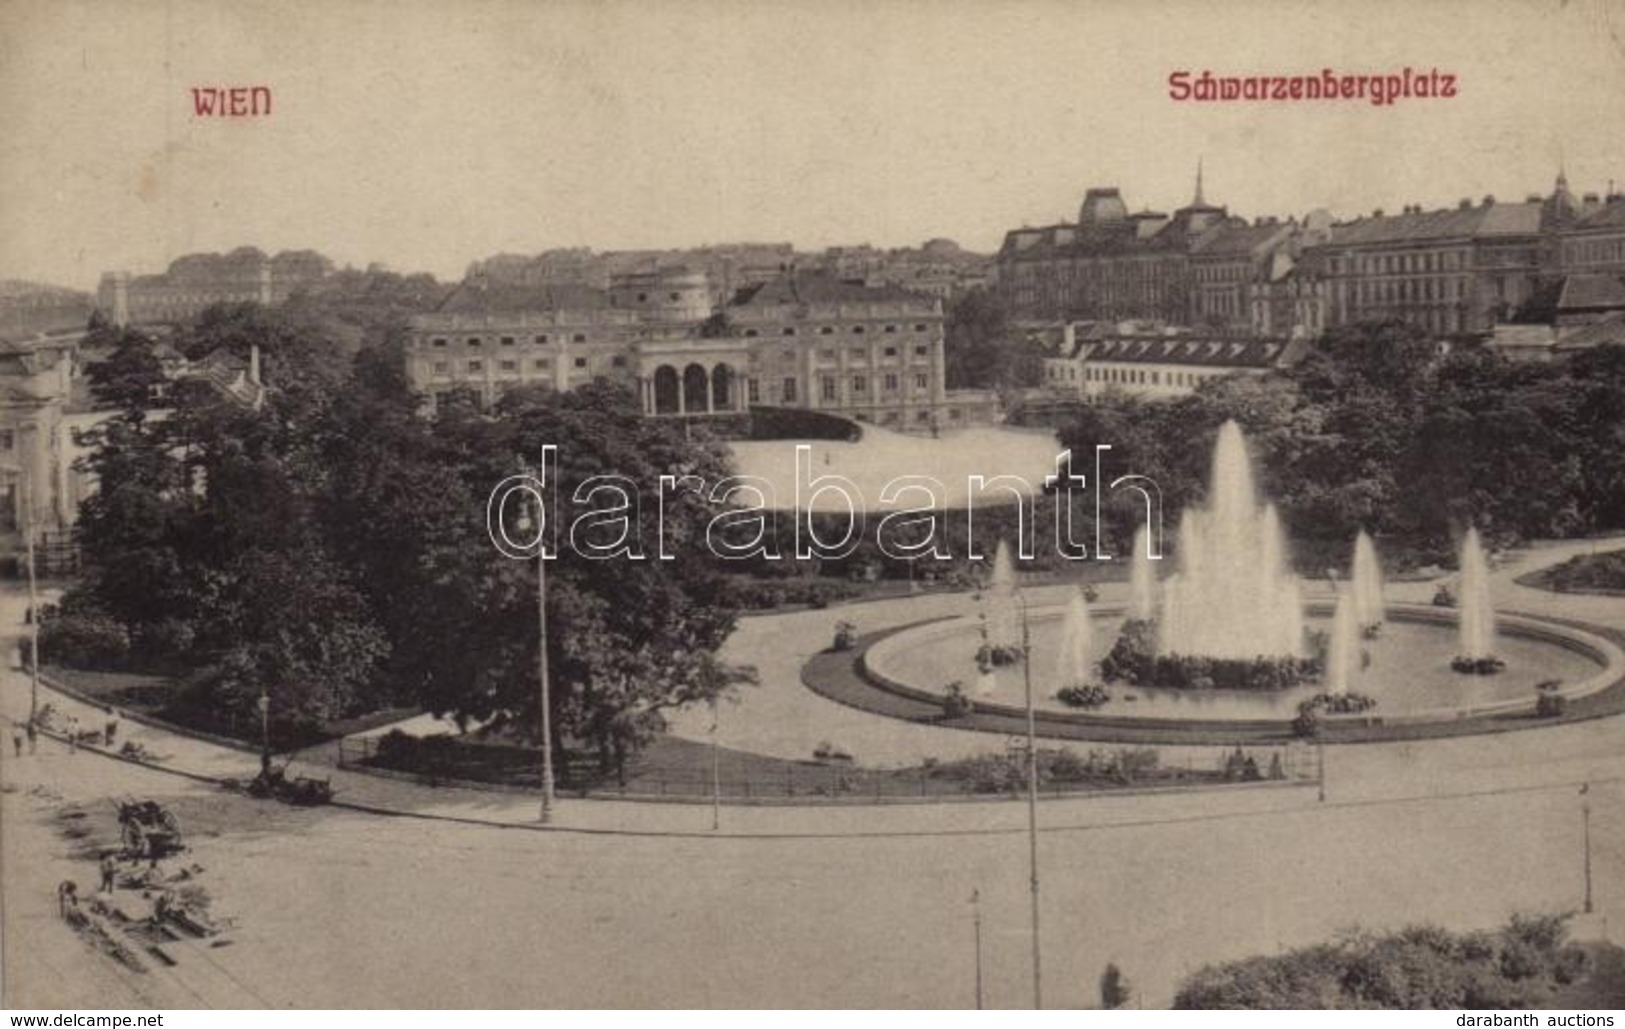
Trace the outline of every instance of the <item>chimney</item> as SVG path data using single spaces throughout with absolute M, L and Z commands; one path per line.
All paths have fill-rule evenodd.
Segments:
M 1464 210 L 1468 209 L 1472 206 L 1470 198 L 1461 198 L 1458 203 L 1458 210 Z
M 1485 207 L 1493 206 L 1496 202 L 1494 195 L 1485 195 L 1482 202 Z

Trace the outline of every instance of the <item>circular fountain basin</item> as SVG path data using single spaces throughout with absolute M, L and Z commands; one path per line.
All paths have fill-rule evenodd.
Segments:
M 1436 721 L 1533 709 L 1539 683 L 1560 680 L 1559 692 L 1571 699 L 1604 689 L 1625 673 L 1625 652 L 1606 639 L 1583 630 L 1527 616 L 1504 613 L 1497 616 L 1496 653 L 1507 665 L 1498 675 L 1460 675 L 1449 666 L 1459 649 L 1455 612 L 1431 607 L 1388 605 L 1388 620 L 1377 638 L 1361 644 L 1370 655 L 1369 665 L 1350 674 L 1350 690 L 1376 698 L 1377 707 L 1360 715 L 1331 716 L 1333 720 L 1392 723 Z M 1326 689 L 1313 682 L 1282 691 L 1198 690 L 1108 684 L 1109 702 L 1084 712 L 1061 703 L 1054 694 L 1066 684 L 1061 663 L 1063 607 L 1034 610 L 1031 619 L 1034 705 L 1043 711 L 1112 718 L 1218 721 L 1291 721 L 1300 703 Z M 1024 706 L 1024 669 L 1018 663 L 982 677 L 974 660 L 981 638 L 975 617 L 915 627 L 880 640 L 863 655 L 863 673 L 877 686 L 914 696 L 941 696 L 957 680 L 980 707 L 1019 709 Z M 1125 617 L 1121 610 L 1095 610 L 1091 619 L 1095 653 L 1103 655 L 1115 640 Z M 1330 628 L 1331 605 L 1311 604 L 1305 610 L 1308 627 L 1323 630 Z

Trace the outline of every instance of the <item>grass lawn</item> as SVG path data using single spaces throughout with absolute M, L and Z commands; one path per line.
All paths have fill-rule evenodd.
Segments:
M 180 717 L 172 706 L 180 691 L 180 684 L 174 677 L 145 673 L 94 671 L 42 664 L 41 671 L 44 676 L 93 701 L 166 724 L 199 729 L 250 742 L 258 742 L 259 726 L 256 720 L 233 732 L 230 727 L 195 725 Z M 413 716 L 422 710 L 414 706 L 387 708 L 325 723 L 317 729 L 311 743 L 342 737 Z
M 851 800 L 978 795 L 1020 795 L 1027 787 L 1020 755 L 993 754 L 966 761 L 933 763 L 904 769 L 865 769 L 857 766 L 839 753 L 823 759 L 791 760 L 718 747 L 714 755 L 717 793 L 731 800 L 843 797 Z M 713 749 L 706 744 L 662 735 L 628 762 L 623 782 L 614 769 L 602 770 L 594 754 L 573 751 L 556 765 L 561 791 L 584 794 L 624 794 L 644 796 L 709 797 L 713 791 Z M 433 737 L 373 752 L 366 762 L 375 766 L 419 774 L 431 780 L 457 780 L 531 789 L 539 787 L 539 751 L 512 743 L 470 735 Z M 1210 785 L 1225 781 L 1221 773 L 1170 767 L 1150 769 L 1125 778 L 1105 771 L 1074 771 L 1066 777 L 1043 775 L 1040 788 L 1045 793 L 1111 790 L 1134 786 Z M 1050 768 L 1047 752 L 1041 750 L 1041 767 Z

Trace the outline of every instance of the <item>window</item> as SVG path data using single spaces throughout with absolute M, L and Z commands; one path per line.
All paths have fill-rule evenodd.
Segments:
M 537 344 L 547 344 L 549 341 L 549 337 L 545 334 L 540 334 L 535 336 L 534 341 Z
M 539 358 L 534 361 L 534 368 L 537 370 L 547 370 L 550 366 L 550 359 L 546 358 Z
M 574 367 L 578 369 L 583 369 L 587 367 L 588 362 L 586 357 L 576 357 L 574 360 Z
M 787 336 L 796 336 L 796 329 L 792 326 L 787 326 L 782 329 L 782 335 Z
M 852 377 L 852 391 L 855 393 L 861 393 L 866 392 L 867 386 L 867 377 L 859 375 Z
M 831 348 L 824 348 L 819 351 L 819 358 L 822 360 L 834 360 L 836 356 L 836 351 Z
M 616 368 L 625 368 L 627 363 L 625 355 L 617 355 L 612 358 L 612 366 Z
M 830 326 L 822 326 L 819 331 L 821 335 L 829 335 L 833 334 L 834 329 Z
M 573 335 L 572 342 L 577 343 L 586 343 L 586 338 L 585 334 L 578 333 Z
M 887 392 L 896 392 L 899 387 L 898 377 L 896 373 L 887 373 L 884 378 L 884 387 Z
M 893 324 L 889 324 L 884 327 L 884 332 L 888 334 L 896 333 L 897 329 L 897 326 Z
M 782 401 L 787 402 L 796 402 L 797 398 L 797 381 L 795 377 L 785 377 L 782 382 Z
M 467 340 L 467 346 L 476 348 L 481 346 L 481 339 L 478 337 L 469 337 Z
M 758 333 L 756 329 L 746 329 L 743 335 L 748 338 L 753 338 L 757 337 Z
M 928 376 L 924 373 L 915 375 L 915 385 L 917 389 L 928 389 Z
M 886 347 L 884 350 L 884 357 L 896 357 L 898 353 L 897 347 Z
M 851 328 L 852 334 L 863 334 L 865 331 L 865 327 L 861 325 L 856 325 Z
M 638 293 L 636 297 L 637 301 L 641 303 L 647 300 L 647 293 Z
M 823 376 L 821 379 L 821 396 L 824 401 L 832 401 L 836 400 L 836 383 L 833 376 Z
M 483 362 L 479 360 L 469 360 L 467 363 L 467 371 L 472 372 L 480 372 L 483 367 Z
M 515 345 L 515 338 L 511 336 L 504 336 L 500 338 L 500 345 L 505 346 L 511 346 Z
M 923 323 L 916 323 L 914 326 L 914 332 L 923 332 L 927 331 L 927 326 Z
M 929 347 L 926 345 L 916 345 L 914 349 L 914 354 L 921 357 L 929 355 Z
M 681 296 L 679 292 L 669 292 L 668 297 L 669 301 L 676 302 L 680 300 Z
M 447 344 L 447 339 L 443 337 L 436 337 L 431 341 L 433 347 L 445 347 Z
M 758 380 L 754 378 L 750 378 L 747 383 L 748 402 L 752 404 L 756 404 L 760 403 L 760 389 Z
M 849 357 L 854 360 L 859 361 L 867 360 L 868 355 L 866 350 L 861 347 L 853 347 L 849 349 Z
M 509 372 L 507 373 L 517 372 L 518 368 L 518 362 L 511 360 L 504 360 L 499 363 L 499 369 L 503 372 Z

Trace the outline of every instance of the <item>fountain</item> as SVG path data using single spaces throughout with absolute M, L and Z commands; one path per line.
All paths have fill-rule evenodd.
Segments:
M 1355 623 L 1360 633 L 1368 638 L 1376 636 L 1385 618 L 1382 575 L 1373 542 L 1363 529 L 1356 538 L 1351 581 Z
M 1179 530 L 1179 572 L 1164 583 L 1158 648 L 1160 653 L 1248 660 L 1256 658 L 1295 658 L 1303 656 L 1303 618 L 1297 581 L 1287 567 L 1283 536 L 1273 504 L 1260 506 L 1255 492 L 1250 461 L 1238 424 L 1230 420 L 1221 427 L 1213 460 L 1209 500 L 1204 508 L 1185 511 Z
M 1080 592 L 1074 591 L 1063 616 L 1061 646 L 1057 654 L 1057 681 L 1072 686 L 1086 684 L 1098 678 L 1093 670 L 1092 643 L 1093 630 L 1087 602 Z
M 1330 639 L 1323 680 L 1327 693 L 1344 695 L 1349 689 L 1360 644 L 1360 629 L 1357 612 L 1359 601 L 1356 593 L 1340 593 L 1336 601 Z
M 1150 541 L 1148 528 L 1142 525 L 1136 532 L 1133 543 L 1131 571 L 1131 594 L 1129 617 L 1139 621 L 1150 621 L 1156 617 L 1157 593 L 1157 580 L 1150 556 Z
M 979 613 L 962 619 L 933 619 L 888 636 L 861 655 L 862 675 L 877 688 L 915 697 L 924 690 L 951 698 L 973 660 L 981 676 L 976 685 L 978 710 L 1020 715 L 1028 694 L 1051 715 L 1186 725 L 1210 734 L 1215 724 L 1272 722 L 1283 728 L 1319 718 L 1359 717 L 1379 707 L 1384 715 L 1366 726 L 1445 724 L 1533 709 L 1534 693 L 1571 699 L 1612 688 L 1625 664 L 1625 651 L 1595 631 L 1511 612 L 1498 616 L 1491 610 L 1485 554 L 1477 532 L 1468 532 L 1462 546 L 1458 625 L 1431 606 L 1385 602 L 1375 547 L 1363 532 L 1355 541 L 1351 574 L 1338 585 L 1334 603 L 1301 608 L 1277 514 L 1256 495 L 1242 437 L 1233 423 L 1219 432 L 1208 504 L 1188 511 L 1180 525 L 1177 574 L 1158 581 L 1142 534 L 1135 540 L 1128 610 L 1094 608 L 1084 595 L 1025 612 L 1008 546 L 1000 545 L 980 596 Z M 1043 657 L 1015 674 L 1000 674 L 1030 653 Z
M 982 622 L 983 642 L 977 654 L 977 664 L 982 676 L 978 689 L 992 688 L 987 679 L 994 668 L 1014 664 L 1023 657 L 1022 632 L 1018 609 L 1017 586 L 1013 564 L 1007 542 L 1001 541 L 996 552 L 992 576 L 982 596 Z
M 1505 664 L 1494 653 L 1494 614 L 1489 593 L 1488 566 L 1477 529 L 1470 527 L 1463 541 L 1459 560 L 1460 574 L 1459 652 L 1452 662 L 1452 668 L 1459 672 L 1474 674 L 1492 674 L 1501 670 Z

